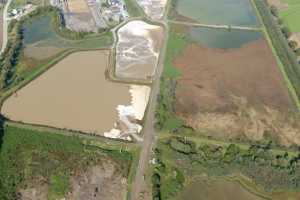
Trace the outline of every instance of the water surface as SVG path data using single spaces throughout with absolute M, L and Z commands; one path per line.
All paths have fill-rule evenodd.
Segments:
M 243 45 L 257 40 L 262 38 L 263 37 L 261 32 L 252 31 L 236 30 L 215 29 L 209 28 L 191 27 L 189 33 L 190 37 L 193 42 L 197 42 L 207 47 L 214 48 L 239 48 Z
M 249 0 L 176 0 L 177 4 L 176 9 L 179 14 L 197 21 L 201 23 L 212 24 L 237 25 L 242 26 L 258 26 L 258 21 L 255 12 Z

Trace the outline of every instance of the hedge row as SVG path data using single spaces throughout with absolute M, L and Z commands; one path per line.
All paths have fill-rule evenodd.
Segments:
M 300 98 L 300 66 L 297 60 L 295 53 L 290 47 L 287 40 L 283 34 L 281 29 L 277 21 L 273 16 L 269 7 L 266 1 L 267 0 L 254 0 L 254 2 L 262 18 L 262 19 L 272 43 L 276 51 L 279 58 L 284 66 L 284 69 L 293 86 L 296 91 L 298 98 Z

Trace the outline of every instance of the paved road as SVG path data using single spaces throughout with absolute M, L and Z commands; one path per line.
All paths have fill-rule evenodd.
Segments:
M 176 24 L 178 24 L 190 26 L 213 28 L 220 29 L 229 29 L 242 30 L 253 31 L 257 31 L 261 30 L 261 28 L 253 27 L 242 26 L 226 25 L 220 25 L 204 24 L 200 23 L 184 22 L 172 20 L 168 20 L 168 22 Z
M 157 95 L 159 94 L 160 86 L 160 78 L 163 71 L 165 55 L 168 37 L 168 29 L 167 24 L 163 23 L 165 28 L 163 44 L 163 48 L 161 50 L 155 78 L 152 86 L 152 90 L 151 95 L 149 101 L 149 105 L 144 124 L 144 139 L 142 143 L 141 142 L 142 148 L 140 158 L 137 169 L 136 174 L 131 193 L 131 200 L 150 200 L 152 196 L 144 192 L 149 191 L 149 190 L 144 179 L 144 175 L 145 175 L 148 169 L 150 160 L 152 155 L 152 149 L 155 142 L 155 131 L 154 127 L 155 119 L 155 111 L 157 103 Z
M 7 16 L 9 5 L 11 4 L 12 0 L 8 0 L 6 3 L 6 4 L 3 11 L 3 38 L 2 45 L 0 53 L 2 53 L 4 51 L 7 44 L 8 37 L 8 33 L 7 31 L 8 27 L 8 23 Z

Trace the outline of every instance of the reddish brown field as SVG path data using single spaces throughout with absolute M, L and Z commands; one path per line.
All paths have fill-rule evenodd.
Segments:
M 278 140 L 282 145 L 300 144 L 300 127 L 296 122 L 300 119 L 295 115 L 287 111 L 296 109 L 290 97 L 281 73 L 278 68 L 276 61 L 266 41 L 261 39 L 247 44 L 237 49 L 218 49 L 208 48 L 195 44 L 191 44 L 185 48 L 181 54 L 173 60 L 174 64 L 181 72 L 181 76 L 177 79 L 176 92 L 176 102 L 175 106 L 176 114 L 185 121 L 187 125 L 197 130 L 202 130 L 206 135 L 218 138 L 235 138 L 246 137 L 252 140 L 260 140 L 268 133 Z
M 273 108 L 287 110 L 292 107 L 292 103 L 280 72 L 276 65 L 276 61 L 267 44 L 263 39 L 247 44 L 238 49 L 219 49 L 207 48 L 194 44 L 189 45 L 183 52 L 181 56 L 177 57 L 174 61 L 175 66 L 181 70 L 182 75 L 178 80 L 176 92 L 177 106 L 176 104 L 177 112 L 181 115 L 188 115 L 202 111 L 225 111 L 233 106 L 232 96 L 245 98 L 250 105 L 266 105 Z

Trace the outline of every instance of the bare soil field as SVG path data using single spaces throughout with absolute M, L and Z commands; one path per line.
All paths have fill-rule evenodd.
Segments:
M 282 11 L 283 10 L 287 10 L 289 6 L 286 2 L 285 4 L 282 0 L 269 0 L 267 1 L 269 5 L 272 5 L 276 7 L 280 10 Z
M 68 9 L 64 8 L 64 14 L 66 21 L 66 25 L 71 29 L 75 31 L 96 31 L 96 25 L 93 16 L 90 11 L 86 1 L 84 0 L 69 0 L 68 3 Z
M 118 32 L 118 36 L 119 40 L 116 49 L 116 67 L 115 71 L 117 76 L 122 78 L 145 79 L 150 79 L 154 76 L 157 65 L 160 50 L 162 43 L 163 33 L 163 29 L 158 26 L 148 24 L 142 21 L 131 21 L 121 28 L 120 28 Z
M 44 125 L 58 128 L 74 130 L 113 137 L 123 138 L 122 133 L 125 134 L 124 139 L 128 139 L 128 133 L 137 132 L 141 131 L 141 126 L 137 124 L 137 120 L 142 120 L 147 105 L 150 88 L 145 86 L 135 86 L 110 82 L 106 80 L 105 73 L 108 63 L 109 51 L 91 51 L 87 52 L 80 52 L 72 54 L 57 64 L 39 77 L 7 99 L 4 103 L 2 109 L 2 113 L 11 120 L 32 124 Z
M 186 47 L 181 55 L 174 59 L 174 65 L 182 72 L 182 76 L 178 78 L 176 88 L 176 111 L 177 115 L 184 119 L 188 125 L 196 129 L 208 130 L 208 134 L 222 138 L 233 138 L 243 136 L 256 140 L 262 139 L 266 133 L 270 133 L 278 138 L 282 144 L 287 145 L 295 143 L 300 144 L 300 127 L 296 124 L 297 119 L 286 113 L 295 109 L 294 105 L 290 97 L 282 76 L 279 70 L 275 59 L 266 41 L 262 39 L 245 44 L 241 48 L 231 49 L 222 49 L 208 48 L 195 44 L 191 44 Z
M 53 56 L 57 54 L 63 50 L 62 48 L 56 47 L 46 46 L 48 47 L 41 47 L 33 45 L 27 45 L 25 49 L 24 50 L 24 54 L 26 57 L 38 60 L 43 60 Z
M 182 71 L 182 77 L 179 77 L 177 89 L 177 109 L 179 113 L 190 113 L 202 111 L 212 111 L 225 110 L 232 105 L 232 96 L 242 97 L 247 99 L 248 103 L 255 105 L 264 105 L 285 110 L 291 108 L 292 104 L 287 90 L 284 84 L 282 76 L 276 65 L 278 65 L 267 44 L 263 39 L 243 45 L 241 49 L 221 49 L 205 48 L 194 44 L 189 46 L 184 50 L 183 54 L 174 60 L 175 65 Z
M 89 168 L 86 172 L 77 175 L 71 178 L 71 191 L 67 198 L 68 199 L 77 200 L 88 199 L 93 200 L 91 199 L 100 200 L 119 200 L 126 199 L 127 189 L 127 179 L 117 172 L 114 163 L 103 163 L 103 166 L 96 166 Z
M 84 199 L 89 200 L 117 200 L 126 199 L 127 189 L 127 178 L 117 171 L 115 163 L 109 161 L 103 164 L 87 168 L 87 170 L 79 172 L 70 177 L 70 188 L 68 193 L 65 199 L 80 200 Z M 47 183 L 44 183 L 31 188 L 19 190 L 20 200 L 48 200 L 49 187 Z

